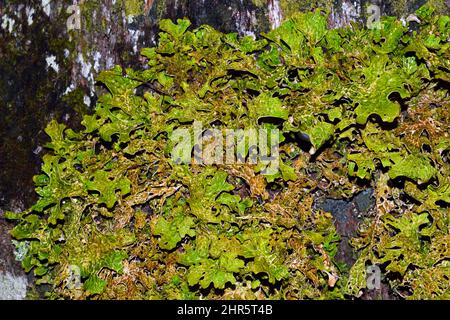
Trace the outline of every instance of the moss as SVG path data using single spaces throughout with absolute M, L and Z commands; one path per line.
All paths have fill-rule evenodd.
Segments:
M 405 17 L 412 13 L 416 10 L 427 1 L 425 0 L 415 0 L 411 1 L 403 0 L 392 0 L 388 2 L 387 3 L 386 14 L 393 15 L 399 17 Z
M 426 3 L 429 5 L 434 8 L 435 8 L 436 12 L 436 13 L 441 14 L 448 14 L 448 13 L 450 10 L 450 5 L 449 1 L 441 0 L 430 0 Z
M 305 1 L 289 0 L 280 0 L 280 5 L 284 18 L 289 18 L 296 13 L 301 12 L 310 11 L 319 8 L 326 10 L 330 10 L 333 5 L 333 0 L 309 0 Z
M 413 13 L 419 8 L 426 3 L 428 5 L 434 8 L 436 14 L 447 14 L 449 11 L 449 5 L 447 5 L 445 0 L 414 0 L 410 1 L 404 0 L 392 0 L 386 2 L 386 10 L 385 14 L 392 15 L 399 17 L 407 17 L 408 15 Z
M 392 8 L 392 14 L 398 16 L 404 16 L 409 10 L 408 1 L 406 0 L 396 0 L 398 1 L 393 1 Z
M 80 3 L 80 7 L 82 18 L 82 28 L 86 30 L 86 31 L 90 33 L 94 31 L 97 24 L 96 23 L 92 18 L 94 16 L 94 12 L 98 10 L 100 6 L 99 2 L 90 0 Z
M 49 284 L 50 298 L 142 299 L 149 298 L 170 299 L 193 298 L 216 299 L 314 299 L 357 298 L 366 285 L 366 264 L 378 264 L 386 275 L 395 277 L 389 284 L 426 298 L 445 298 L 449 295 L 438 288 L 448 284 L 448 211 L 449 165 L 441 156 L 450 149 L 446 135 L 449 102 L 447 87 L 435 84 L 447 81 L 448 51 L 438 50 L 446 45 L 448 18 L 434 18 L 418 33 L 411 33 L 394 17 L 383 19 L 384 29 L 369 31 L 363 27 L 328 29 L 326 16 L 316 11 L 299 14 L 260 40 L 223 33 L 206 26 L 195 30 L 187 19 L 161 21 L 159 42 L 156 48 L 146 48 L 141 53 L 150 60 L 146 68 L 125 70 L 119 66 L 101 73 L 97 79 L 110 91 L 101 97 L 92 114 L 83 116 L 83 128 L 75 132 L 53 120 L 44 131 L 52 138 L 43 160 L 42 173 L 34 178 L 39 199 L 30 210 L 18 213 L 7 212 L 6 217 L 19 222 L 11 233 L 18 241 L 33 241 L 22 263 L 27 272 L 33 270 L 38 279 Z M 264 143 L 279 145 L 276 169 L 269 174 L 265 169 L 272 165 L 260 155 L 257 165 L 246 163 L 197 163 L 189 135 L 200 120 L 205 128 L 264 130 L 277 128 Z M 354 217 L 348 230 L 338 231 L 331 215 L 315 207 L 314 198 L 317 192 L 351 198 L 363 185 L 373 185 L 378 211 L 364 220 Z M 358 261 L 352 266 L 336 267 L 340 236 L 350 237 Z M 79 270 L 81 289 L 65 285 L 72 279 L 73 266 Z M 81 104 L 82 91 L 75 91 L 65 98 L 75 104 Z M 417 274 L 438 274 L 435 280 L 424 282 Z M 401 201 L 401 193 L 415 199 L 407 206 Z M 172 133 L 188 138 L 177 144 Z M 242 154 L 222 145 L 238 159 Z M 178 164 L 181 156 L 188 163 Z M 300 146 L 298 136 L 306 143 Z
M 84 90 L 80 88 L 76 88 L 76 89 L 67 94 L 62 97 L 62 101 L 73 108 L 77 113 L 82 114 L 86 114 L 89 112 L 88 107 L 84 102 L 84 98 L 85 94 Z
M 162 0 L 155 0 L 152 7 L 151 12 L 156 18 L 158 20 L 165 16 L 166 15 L 167 7 L 166 1 Z

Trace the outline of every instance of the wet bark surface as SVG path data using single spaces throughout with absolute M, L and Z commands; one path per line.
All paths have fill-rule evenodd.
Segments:
M 300 10 L 311 10 L 318 7 L 330 12 L 330 27 L 339 27 L 354 21 L 364 22 L 367 17 L 366 7 L 369 3 L 379 5 L 382 14 L 393 14 L 404 17 L 425 2 L 424 0 L 402 1 L 360 0 L 356 1 L 338 0 L 301 1 L 293 0 L 108 0 L 99 1 L 87 0 L 54 1 L 50 0 L 0 0 L 0 214 L 0 272 L 21 272 L 13 257 L 11 241 L 8 232 L 11 226 L 3 218 L 3 210 L 21 211 L 37 200 L 33 188 L 32 176 L 38 173 L 46 139 L 44 128 L 51 119 L 56 119 L 74 128 L 78 127 L 82 113 L 86 113 L 95 104 L 97 93 L 95 78 L 98 73 L 117 64 L 126 67 L 140 67 L 143 62 L 139 55 L 140 48 L 154 45 L 157 37 L 157 23 L 162 18 L 190 18 L 195 27 L 206 23 L 224 32 L 237 32 L 242 35 L 257 35 L 279 25 L 281 20 Z M 342 207 L 342 213 L 337 213 L 335 217 L 342 234 L 347 237 L 346 232 L 352 233 L 358 218 L 358 204 L 344 202 L 327 203 L 323 206 Z M 67 21 L 74 15 L 73 5 L 78 5 L 80 16 L 80 29 L 68 30 Z M 353 258 L 344 253 L 341 260 L 351 263 Z M 352 250 L 342 243 L 342 252 Z M 450 8 L 450 0 L 445 2 Z

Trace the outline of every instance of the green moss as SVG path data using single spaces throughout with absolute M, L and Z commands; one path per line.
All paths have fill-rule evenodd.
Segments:
M 413 1 L 401 0 L 397 0 L 395 1 L 391 1 L 391 4 L 392 10 L 391 14 L 400 17 L 406 17 L 415 10 L 411 10 L 411 2 L 415 2 Z
M 167 8 L 166 1 L 162 0 L 155 0 L 153 4 L 152 11 L 156 13 L 156 17 L 158 20 L 162 18 L 166 15 Z
M 76 89 L 67 94 L 62 97 L 62 101 L 72 108 L 79 114 L 81 115 L 86 114 L 89 112 L 88 106 L 84 103 L 84 98 L 85 94 L 84 90 L 80 88 L 76 88 Z
M 403 0 L 395 0 L 386 2 L 388 14 L 397 16 L 398 17 L 406 17 L 411 14 L 420 7 L 425 4 L 433 8 L 436 14 L 447 14 L 449 11 L 449 6 L 445 2 L 445 0 L 415 0 L 411 1 Z
M 334 1 L 332 0 L 310 0 L 306 1 L 288 0 L 280 0 L 280 5 L 283 15 L 287 19 L 299 12 L 305 12 L 313 10 L 318 8 L 326 11 L 326 10 L 330 11 L 333 5 Z
M 383 19 L 383 28 L 371 30 L 356 26 L 337 30 L 327 28 L 327 17 L 317 10 L 294 15 L 277 29 L 265 34 L 262 40 L 222 33 L 208 26 L 193 30 L 188 19 L 160 21 L 161 32 L 157 47 L 144 49 L 141 54 L 148 59 L 148 67 L 137 70 L 118 67 L 101 73 L 97 79 L 109 90 L 98 101 L 93 113 L 82 118 L 83 130 L 74 131 L 53 120 L 45 130 L 51 140 L 46 146 L 50 151 L 43 157 L 42 173 L 34 177 L 39 199 L 30 209 L 19 213 L 8 212 L 5 217 L 18 222 L 11 234 L 19 241 L 28 241 L 31 245 L 22 262 L 24 270 L 33 271 L 39 282 L 50 284 L 49 297 L 87 299 L 179 299 L 184 298 L 221 299 L 355 299 L 366 286 L 366 265 L 376 264 L 381 267 L 392 289 L 400 287 L 412 297 L 448 298 L 449 242 L 450 165 L 446 159 L 450 146 L 446 134 L 450 102 L 448 87 L 449 51 L 448 44 L 450 17 L 430 16 L 420 27 L 420 32 L 411 33 L 394 16 Z M 260 155 L 255 163 L 212 164 L 206 152 L 200 164 L 193 144 L 198 120 L 205 129 L 247 129 L 250 135 L 256 130 L 278 129 L 258 144 L 260 149 L 270 149 L 279 143 L 278 166 Z M 316 192 L 350 196 L 369 183 L 375 190 L 377 213 L 356 222 L 358 233 L 350 239 L 358 259 L 353 266 L 336 267 L 340 238 L 331 215 L 315 208 L 314 199 Z M 251 143 L 242 143 L 244 151 L 213 143 L 240 159 L 250 157 Z M 69 286 L 74 270 L 79 270 L 78 287 Z M 205 150 L 215 145 L 207 138 L 201 142 Z M 67 98 L 80 102 L 81 94 L 76 91 Z
M 448 13 L 450 9 L 450 4 L 447 2 L 449 1 L 441 0 L 428 0 L 426 4 L 435 9 L 436 14 L 448 14 Z

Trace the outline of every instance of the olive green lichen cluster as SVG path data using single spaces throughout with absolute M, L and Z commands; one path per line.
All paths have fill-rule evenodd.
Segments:
M 421 20 L 421 31 L 412 33 L 395 18 L 383 18 L 379 29 L 368 30 L 354 25 L 344 29 L 328 30 L 325 16 L 318 11 L 296 15 L 258 40 L 233 34 L 223 34 L 206 25 L 191 31 L 189 20 L 161 21 L 158 47 L 142 50 L 149 63 L 146 70 L 113 68 L 97 78 L 108 90 L 99 100 L 93 114 L 84 116 L 84 130 L 76 132 L 56 122 L 50 123 L 46 130 L 52 141 L 46 147 L 52 151 L 43 157 L 42 173 L 34 178 L 40 199 L 32 208 L 19 214 L 9 213 L 8 217 L 18 222 L 12 233 L 26 248 L 22 264 L 26 271 L 33 271 L 40 284 L 50 284 L 49 298 L 96 299 L 311 299 L 359 297 L 366 286 L 366 265 L 377 264 L 382 268 L 385 284 L 404 298 L 450 298 L 450 230 L 449 123 L 450 17 L 434 15 L 432 7 L 424 6 L 416 14 Z M 280 172 L 269 176 L 261 174 L 266 163 L 225 165 L 179 165 L 172 162 L 170 134 L 177 129 L 191 129 L 195 120 L 201 120 L 205 129 L 280 129 Z M 361 219 L 358 235 L 350 240 L 359 257 L 353 266 L 345 266 L 334 261 L 339 241 L 331 214 L 313 208 L 314 192 L 321 190 L 334 197 L 348 197 L 369 184 L 375 189 L 376 215 Z

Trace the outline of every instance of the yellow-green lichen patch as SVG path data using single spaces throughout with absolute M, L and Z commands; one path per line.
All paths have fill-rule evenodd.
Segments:
M 252 0 L 252 3 L 256 6 L 262 8 L 260 7 L 264 7 L 267 3 L 267 0 Z

